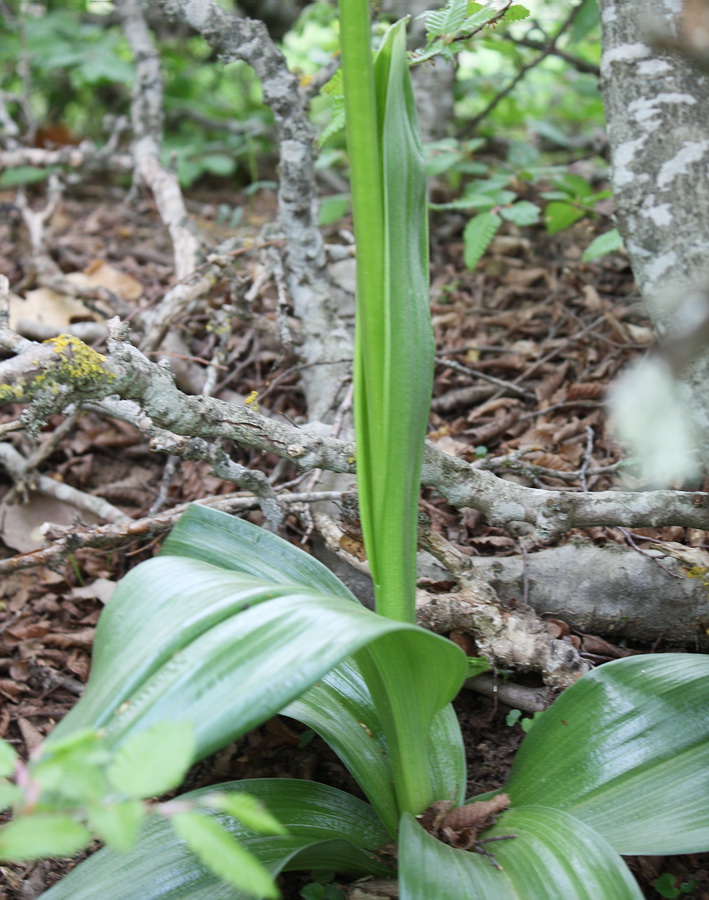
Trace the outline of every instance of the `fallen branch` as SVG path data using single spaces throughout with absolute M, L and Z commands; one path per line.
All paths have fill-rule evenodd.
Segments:
M 45 538 L 51 542 L 47 546 L 31 552 L 0 560 L 0 575 L 39 566 L 49 566 L 65 562 L 67 554 L 83 549 L 91 548 L 110 550 L 136 539 L 150 540 L 159 537 L 172 528 L 189 504 L 182 504 L 164 513 L 135 520 L 125 517 L 123 521 L 107 525 L 62 527 L 50 524 L 45 530 Z M 228 512 L 241 512 L 257 509 L 259 505 L 259 498 L 240 495 L 227 495 L 193 502 Z M 337 492 L 279 494 L 279 502 L 294 507 L 298 505 L 339 499 L 341 495 Z
M 548 688 L 559 690 L 569 686 L 591 668 L 569 640 L 553 638 L 531 607 L 505 608 L 490 585 L 483 580 L 471 564 L 471 560 L 438 534 L 420 522 L 419 540 L 423 547 L 433 554 L 458 583 L 458 590 L 445 594 L 434 594 L 421 589 L 417 590 L 417 622 L 435 633 L 448 635 L 455 631 L 472 636 L 476 645 L 476 655 L 486 656 L 493 667 L 514 668 L 519 671 L 540 671 Z M 369 574 L 369 567 L 363 557 L 363 550 L 331 520 L 321 515 L 316 517 L 316 522 L 329 550 L 362 572 Z
M 153 426 L 191 437 L 230 439 L 241 446 L 274 454 L 306 470 L 318 468 L 353 475 L 357 469 L 354 443 L 323 436 L 324 426 L 312 431 L 212 397 L 185 395 L 176 388 L 169 369 L 148 359 L 126 339 L 126 331 L 116 318 L 109 323 L 108 356 L 101 355 L 73 337 L 62 336 L 0 363 L 0 405 L 10 402 L 31 403 L 22 416 L 29 430 L 37 432 L 51 414 L 63 411 L 70 403 L 114 395 L 138 402 Z M 664 490 L 642 492 L 614 491 L 575 493 L 526 487 L 500 478 L 460 458 L 449 456 L 427 441 L 422 474 L 422 484 L 436 489 L 452 506 L 478 509 L 491 525 L 503 527 L 522 521 L 534 526 L 539 539 L 550 539 L 576 528 L 610 525 L 635 528 L 674 525 L 709 530 L 709 494 Z

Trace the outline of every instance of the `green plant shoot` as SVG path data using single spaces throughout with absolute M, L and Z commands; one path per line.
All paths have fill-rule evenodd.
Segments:
M 370 43 L 368 0 L 341 0 L 342 60 L 357 258 L 357 316 L 354 370 L 354 405 L 360 514 L 367 553 L 374 579 L 377 612 L 405 622 L 415 622 L 416 533 L 420 473 L 433 377 L 434 346 L 429 307 L 428 250 L 425 168 L 406 56 L 404 20 L 387 31 L 373 64 Z

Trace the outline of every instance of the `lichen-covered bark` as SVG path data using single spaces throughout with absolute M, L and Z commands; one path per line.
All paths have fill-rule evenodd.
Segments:
M 681 36 L 681 2 L 675 0 L 599 0 L 603 45 L 601 83 L 613 163 L 612 178 L 618 221 L 640 290 L 659 338 L 674 338 L 689 328 L 688 317 L 707 318 L 702 297 L 709 284 L 709 78 L 680 55 L 661 52 L 653 42 L 653 35 Z M 709 350 L 702 350 L 682 371 L 680 390 L 695 429 L 695 435 L 705 464 L 709 462 L 709 414 L 704 391 L 709 378 Z

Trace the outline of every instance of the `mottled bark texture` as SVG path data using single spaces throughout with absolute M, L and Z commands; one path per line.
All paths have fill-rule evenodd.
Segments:
M 679 52 L 670 54 L 658 49 L 658 43 L 665 35 L 682 44 L 682 0 L 599 0 L 602 28 L 603 51 L 600 82 L 606 113 L 608 134 L 612 155 L 612 179 L 618 222 L 641 293 L 659 338 L 675 339 L 694 329 L 694 324 L 707 323 L 709 279 L 709 79 Z M 704 394 L 709 376 L 709 348 L 705 345 L 684 366 L 680 376 L 680 395 L 694 426 L 695 437 L 705 464 L 709 464 L 709 408 Z

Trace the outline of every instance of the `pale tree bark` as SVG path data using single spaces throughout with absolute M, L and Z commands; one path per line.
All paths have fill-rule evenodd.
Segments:
M 683 52 L 665 52 L 658 47 L 674 43 L 681 48 L 685 23 L 682 0 L 599 0 L 603 46 L 600 82 L 606 113 L 608 135 L 612 154 L 612 181 L 618 222 L 642 296 L 659 338 L 670 341 L 685 338 L 699 330 L 705 334 L 709 311 L 709 219 L 709 77 L 689 62 Z M 679 389 L 705 466 L 709 463 L 709 411 L 704 394 L 709 377 L 709 344 L 704 341 L 681 361 Z

